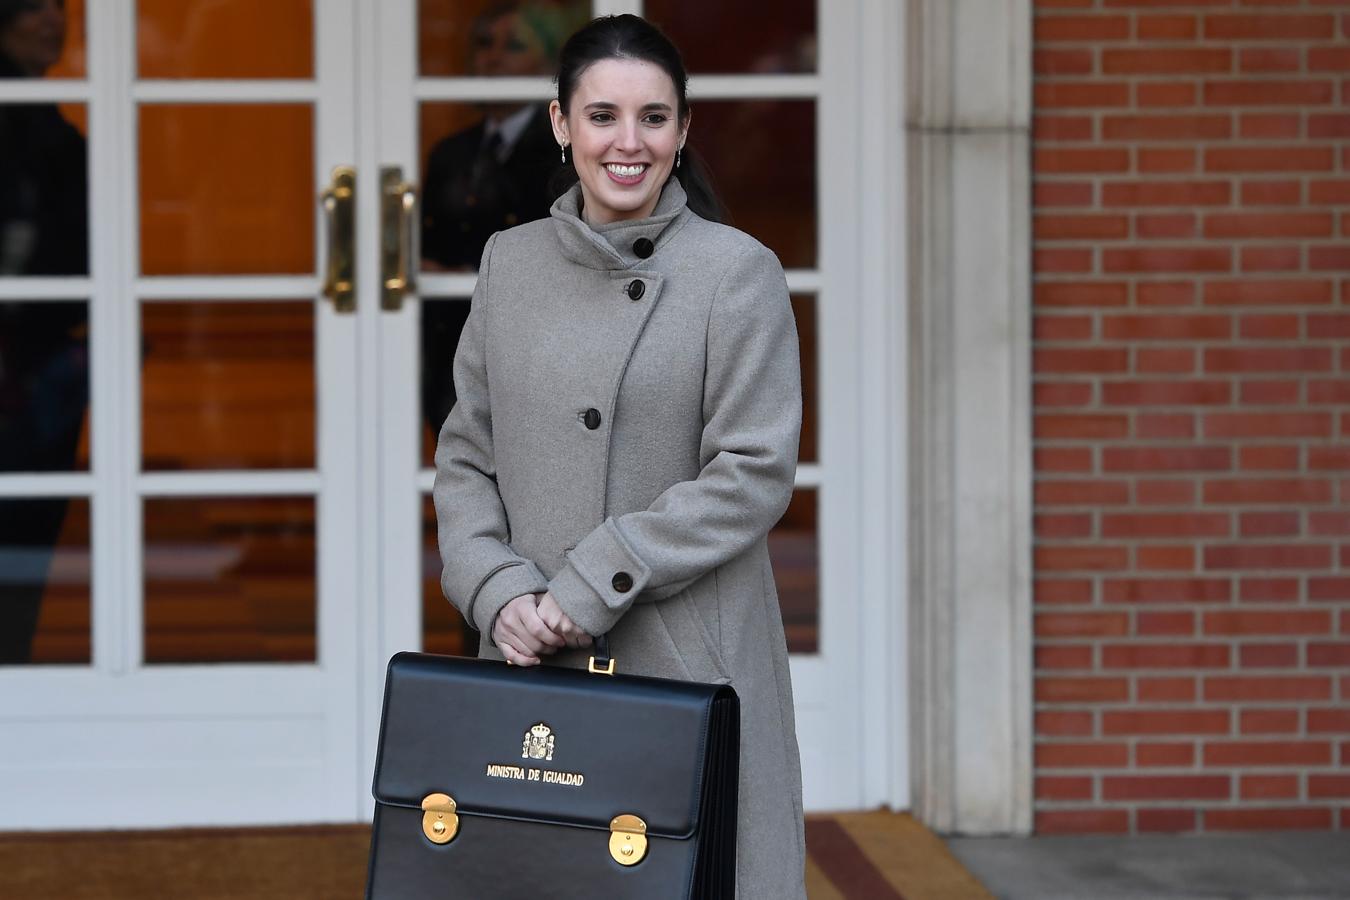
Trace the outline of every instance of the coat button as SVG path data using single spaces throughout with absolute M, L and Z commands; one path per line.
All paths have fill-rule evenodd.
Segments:
M 600 428 L 602 418 L 600 412 L 594 408 L 588 408 L 581 416 L 583 422 L 586 428 L 593 430 Z
M 641 299 L 645 292 L 645 284 L 640 280 L 634 280 L 627 285 L 627 293 L 631 300 L 636 301 Z
M 645 259 L 650 257 L 654 251 L 654 243 L 649 239 L 644 237 L 638 239 L 634 244 L 633 249 L 635 254 L 640 258 Z
M 617 593 L 623 594 L 628 592 L 633 589 L 634 583 L 630 573 L 620 571 L 614 575 L 612 581 L 612 586 Z

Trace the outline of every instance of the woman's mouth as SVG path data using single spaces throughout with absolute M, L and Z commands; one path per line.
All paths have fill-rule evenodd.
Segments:
M 649 166 L 643 163 L 629 164 L 610 163 L 605 165 L 604 167 L 611 180 L 624 185 L 633 185 L 642 181 Z

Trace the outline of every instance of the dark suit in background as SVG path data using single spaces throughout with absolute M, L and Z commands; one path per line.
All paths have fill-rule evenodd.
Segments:
M 74 464 L 89 397 L 87 302 L 0 302 L 0 472 L 70 472 Z M 88 273 L 87 149 L 85 139 L 51 103 L 0 104 L 0 276 L 80 276 Z M 0 498 L 0 664 L 28 663 L 54 549 L 68 510 L 67 498 Z M 0 54 L 0 79 L 29 76 L 17 63 Z
M 548 216 L 552 198 L 548 184 L 561 163 L 544 104 L 526 106 L 517 113 L 529 116 L 513 141 L 505 140 L 503 124 L 485 118 L 476 125 L 441 140 L 429 153 L 422 192 L 422 257 L 443 269 L 476 270 L 486 241 L 495 232 Z M 456 343 L 468 311 L 466 303 L 426 302 L 422 303 L 422 399 L 424 416 L 434 435 L 455 401 L 451 372 Z

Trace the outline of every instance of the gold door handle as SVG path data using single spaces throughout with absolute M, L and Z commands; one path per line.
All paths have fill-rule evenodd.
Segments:
M 412 272 L 414 254 L 416 193 L 412 184 L 403 180 L 402 167 L 390 166 L 381 168 L 381 305 L 385 311 L 399 311 L 406 295 L 416 289 Z
M 325 215 L 328 247 L 323 292 L 324 296 L 332 301 L 337 312 L 350 314 L 356 307 L 354 272 L 355 264 L 354 238 L 355 228 L 355 169 L 341 165 L 332 170 L 332 183 L 320 194 Z

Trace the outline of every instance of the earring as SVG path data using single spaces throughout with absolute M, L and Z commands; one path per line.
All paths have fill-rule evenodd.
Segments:
M 681 153 L 682 147 L 677 148 L 677 153 L 675 163 L 675 167 L 679 169 L 680 165 Z
M 567 160 L 566 157 L 566 143 L 560 143 L 561 157 L 561 161 L 565 164 Z

